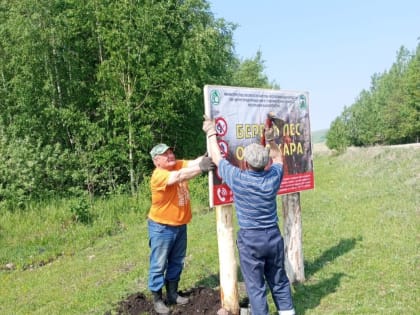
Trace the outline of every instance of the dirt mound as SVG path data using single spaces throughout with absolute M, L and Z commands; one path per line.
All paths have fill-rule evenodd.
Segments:
M 185 305 L 176 305 L 171 307 L 171 315 L 189 315 L 198 314 L 215 315 L 221 307 L 220 292 L 219 290 L 215 290 L 203 287 L 198 287 L 184 292 L 180 292 L 181 295 L 189 298 L 189 303 Z M 116 310 L 117 314 L 122 315 L 130 315 L 155 314 L 151 297 L 147 297 L 142 293 L 136 293 L 129 296 L 124 300 L 120 302 Z

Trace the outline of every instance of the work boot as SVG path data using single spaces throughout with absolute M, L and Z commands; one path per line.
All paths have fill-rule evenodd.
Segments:
M 170 305 L 175 304 L 180 305 L 184 305 L 188 303 L 190 299 L 180 296 L 177 291 L 178 289 L 178 281 L 167 281 L 166 283 L 166 287 L 168 303 Z
M 157 291 L 152 291 L 153 298 L 154 310 L 159 314 L 165 315 L 169 314 L 170 309 L 166 306 L 162 298 L 162 289 L 161 289 Z

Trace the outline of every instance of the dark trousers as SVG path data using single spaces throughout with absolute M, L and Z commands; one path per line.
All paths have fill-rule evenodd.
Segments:
M 252 315 L 265 315 L 269 314 L 266 292 L 266 281 L 270 289 L 275 305 L 279 311 L 294 310 L 289 280 L 287 277 L 284 266 L 284 242 L 279 230 L 278 226 L 266 229 L 240 229 L 238 233 L 237 243 L 239 254 L 241 271 L 244 278 L 248 296 L 250 300 Z

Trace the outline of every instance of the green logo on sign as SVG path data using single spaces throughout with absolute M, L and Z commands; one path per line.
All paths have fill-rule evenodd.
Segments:
M 210 94 L 210 101 L 211 105 L 219 105 L 220 101 L 220 94 L 218 90 L 212 90 Z
M 299 101 L 300 109 L 306 109 L 307 106 L 306 101 L 306 96 L 304 95 L 300 95 L 299 97 Z

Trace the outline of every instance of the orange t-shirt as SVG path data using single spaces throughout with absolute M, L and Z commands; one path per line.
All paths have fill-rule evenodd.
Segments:
M 152 220 L 159 223 L 177 226 L 189 223 L 192 217 L 189 190 L 187 181 L 185 181 L 168 186 L 167 183 L 170 175 L 170 171 L 164 169 L 156 168 L 152 173 L 150 185 L 151 186 L 152 204 L 148 216 Z M 174 170 L 179 170 L 187 165 L 188 161 L 182 160 L 177 160 Z

